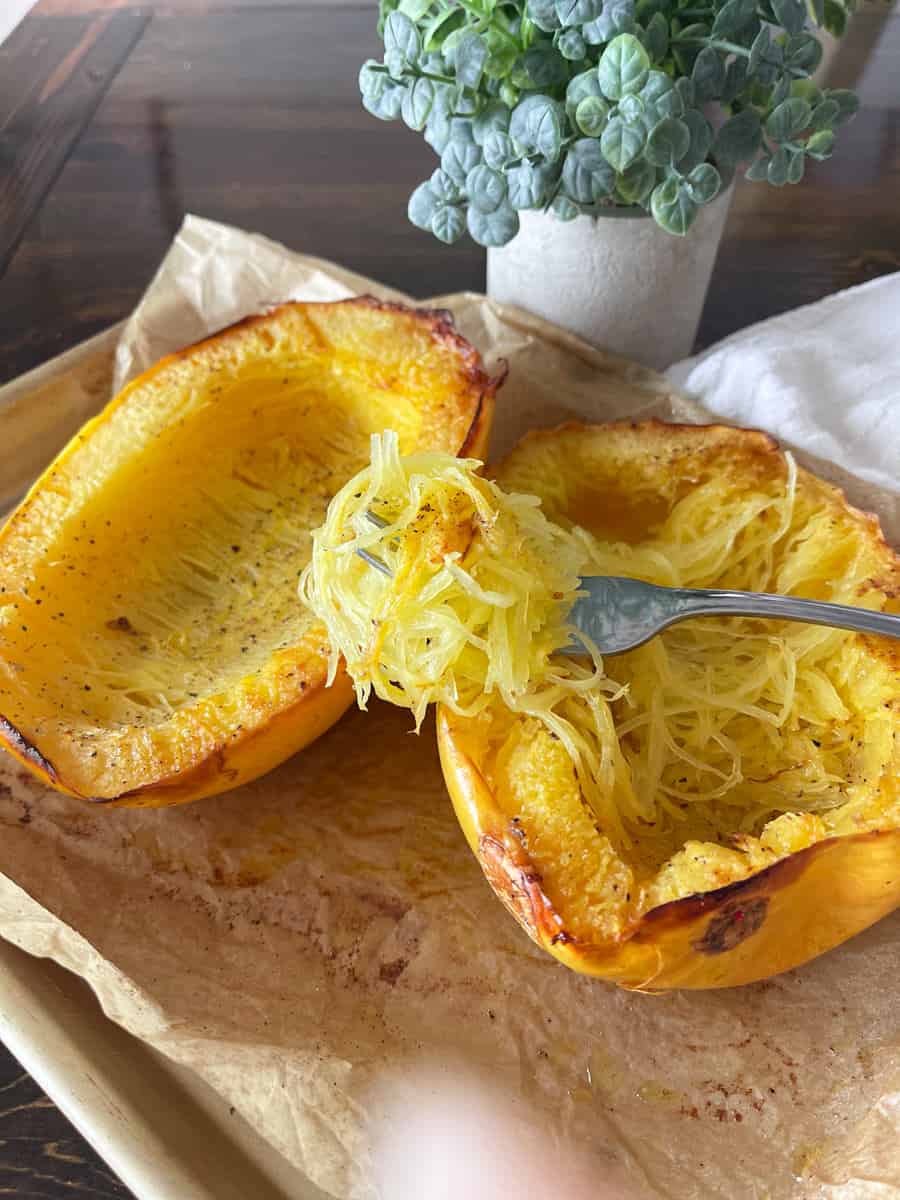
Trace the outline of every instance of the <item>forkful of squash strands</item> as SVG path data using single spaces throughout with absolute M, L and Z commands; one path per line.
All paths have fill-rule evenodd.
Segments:
M 614 775 L 628 788 L 620 731 L 628 726 L 631 674 L 604 659 L 634 649 L 674 623 L 701 617 L 668 634 L 683 641 L 681 659 L 692 664 L 685 710 L 718 704 L 719 683 L 697 698 L 704 676 L 718 679 L 723 638 L 738 642 L 755 633 L 763 670 L 778 682 L 785 714 L 798 687 L 823 690 L 817 676 L 803 680 L 802 656 L 781 622 L 805 622 L 792 628 L 808 637 L 811 624 L 900 638 L 900 617 L 847 605 L 761 592 L 779 582 L 773 574 L 777 548 L 802 537 L 795 527 L 796 467 L 787 456 L 783 476 L 739 497 L 725 513 L 706 500 L 712 516 L 702 514 L 702 486 L 675 503 L 662 526 L 637 546 L 602 540 L 575 524 L 550 522 L 536 497 L 503 490 L 480 474 L 481 463 L 432 452 L 401 458 L 394 433 L 373 436 L 371 463 L 332 499 L 324 525 L 314 533 L 312 558 L 299 584 L 302 599 L 327 626 L 331 648 L 330 678 L 343 660 L 364 709 L 371 693 L 413 711 L 418 729 L 431 702 L 469 719 L 499 702 L 512 713 L 537 719 L 568 750 L 587 800 L 596 803 Z M 715 719 L 716 759 L 726 756 L 728 768 L 716 767 L 718 786 L 741 777 L 740 753 Z M 678 713 L 658 717 L 661 744 L 678 741 Z M 723 705 L 763 713 L 756 695 L 728 695 Z M 728 584 L 730 572 L 755 590 L 697 587 L 698 581 Z M 743 621 L 738 631 L 711 617 L 771 618 L 766 624 Z
M 900 639 L 900 616 L 820 601 L 755 592 L 722 589 L 665 587 L 630 578 L 611 576 L 585 576 L 580 581 L 580 593 L 569 612 L 569 620 L 578 634 L 568 645 L 560 647 L 557 653 L 573 655 L 585 653 L 584 637 L 589 638 L 602 656 L 613 656 L 639 647 L 669 627 L 692 617 L 739 616 L 789 620 Z M 390 579 L 394 571 L 380 558 L 364 548 L 355 552 L 369 565 Z M 365 516 L 375 527 L 384 530 L 389 522 L 368 509 Z
M 583 637 L 588 637 L 603 656 L 609 656 L 635 649 L 678 622 L 694 617 L 772 617 L 778 620 L 797 620 L 809 625 L 826 625 L 830 628 L 900 638 L 900 617 L 822 600 L 803 600 L 793 596 L 769 595 L 763 592 L 736 592 L 722 588 L 670 588 L 614 575 L 588 575 L 581 580 L 581 593 L 569 612 L 569 619 L 579 635 L 557 650 L 557 654 L 584 654 Z M 382 558 L 366 550 L 358 550 L 359 558 L 390 579 L 395 574 Z M 388 521 L 368 509 L 365 516 L 379 529 L 388 528 Z
M 364 699 L 372 686 L 380 696 L 413 708 L 419 721 L 429 701 L 447 700 L 470 713 L 481 696 L 497 690 L 508 704 L 547 672 L 550 655 L 599 659 L 633 650 L 671 626 L 691 618 L 735 616 L 793 621 L 900 639 L 900 616 L 854 606 L 760 591 L 670 586 L 604 572 L 603 549 L 592 535 L 577 526 L 564 529 L 546 520 L 535 497 L 505 492 L 479 474 L 481 463 L 432 452 L 400 459 L 396 435 L 389 433 L 372 438 L 372 463 L 334 497 L 324 526 L 314 534 L 314 554 L 301 588 L 307 602 L 325 622 Z M 766 542 L 755 549 L 760 558 L 789 532 L 797 470 L 789 455 L 784 485 L 763 507 L 781 510 Z M 552 674 L 560 687 L 565 669 L 556 664 Z M 733 539 L 731 522 L 724 520 L 722 536 Z M 756 515 L 759 497 L 747 506 Z

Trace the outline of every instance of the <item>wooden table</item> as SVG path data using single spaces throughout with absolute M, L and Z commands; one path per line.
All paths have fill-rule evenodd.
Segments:
M 484 253 L 469 242 L 448 249 L 408 224 L 405 213 L 408 194 L 433 168 L 433 155 L 421 139 L 398 124 L 380 124 L 360 109 L 356 83 L 358 65 L 377 50 L 372 4 L 303 0 L 281 5 L 255 0 L 171 0 L 139 5 L 123 0 L 43 0 L 0 51 L 0 380 L 10 379 L 122 318 L 136 302 L 187 211 L 254 229 L 310 253 L 330 258 L 415 295 L 484 287 Z M 699 344 L 706 345 L 747 324 L 900 267 L 900 13 L 882 4 L 861 10 L 830 69 L 831 86 L 858 86 L 864 107 L 831 162 L 811 167 L 801 188 L 742 185 L 737 192 L 701 326 Z M 0 1194 L 44 1200 L 75 1196 L 127 1198 L 128 1194 L 15 1062 L 0 1048 Z

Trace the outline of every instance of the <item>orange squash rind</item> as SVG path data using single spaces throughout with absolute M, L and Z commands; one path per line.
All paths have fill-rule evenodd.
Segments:
M 331 304 L 286 303 L 164 359 L 130 384 L 63 449 L 0 531 L 0 743 L 49 786 L 77 797 L 112 804 L 155 806 L 181 803 L 238 786 L 269 770 L 320 735 L 352 703 L 352 686 L 344 674 L 326 688 L 328 650 L 323 630 L 296 600 L 296 581 L 307 557 L 309 533 L 321 520 L 330 497 L 368 458 L 370 433 L 394 427 L 406 448 L 484 454 L 500 375 L 488 376 L 475 349 L 456 332 L 449 315 L 361 297 Z
M 439 709 L 437 726 L 442 768 L 460 825 L 494 892 L 531 938 L 568 967 L 637 990 L 716 988 L 751 983 L 804 963 L 850 938 L 900 905 L 900 649 L 891 640 L 859 637 L 859 672 L 850 682 L 864 691 L 877 676 L 878 700 L 893 729 L 894 756 L 872 788 L 872 803 L 856 829 L 848 818 L 840 836 L 824 837 L 722 885 L 711 867 L 707 887 L 631 914 L 617 929 L 588 929 L 556 889 L 561 856 L 593 853 L 598 847 L 562 842 L 540 865 L 528 846 L 537 829 L 513 813 L 496 788 L 490 725 Z M 491 473 L 502 487 L 541 495 L 550 519 L 576 521 L 598 537 L 637 543 L 666 508 L 665 489 L 688 490 L 708 466 L 757 479 L 785 466 L 776 444 L 764 434 L 721 427 L 673 426 L 654 421 L 635 425 L 577 426 L 532 433 Z M 851 508 L 838 490 L 801 471 L 798 485 L 806 498 L 853 527 L 866 556 L 867 574 L 859 593 L 874 593 L 879 607 L 897 612 L 900 593 L 900 560 L 886 542 L 875 518 Z M 615 679 L 617 659 L 608 659 L 607 671 Z

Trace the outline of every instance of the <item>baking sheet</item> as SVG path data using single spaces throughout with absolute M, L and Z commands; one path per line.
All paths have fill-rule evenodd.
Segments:
M 893 990 L 900 922 L 893 917 L 805 969 L 750 988 L 702 995 L 637 996 L 573 975 L 534 948 L 497 904 L 466 849 L 447 802 L 430 734 L 410 738 L 406 713 L 375 707 L 368 717 L 353 712 L 310 749 L 247 789 L 177 810 L 101 813 L 46 791 L 8 762 L 0 764 L 0 933 L 33 953 L 52 957 L 89 980 L 110 1017 L 204 1079 L 269 1143 L 331 1196 L 374 1199 L 368 1132 L 373 1087 L 386 1072 L 429 1051 L 479 1064 L 536 1107 L 545 1139 L 571 1134 L 595 1157 L 598 1171 L 625 1179 L 632 1196 L 875 1197 L 900 1189 L 900 1033 Z M 662 380 L 476 296 L 447 297 L 463 331 L 513 366 L 498 416 L 498 449 L 531 424 L 547 424 L 574 410 L 595 418 L 656 410 L 696 419 L 702 412 L 671 395 Z M 123 378 L 162 352 L 215 297 L 209 329 L 299 286 L 376 291 L 377 286 L 222 226 L 191 221 L 160 278 L 118 369 Z M 5 429 L 33 428 L 6 463 L 13 468 L 41 443 L 48 458 L 61 442 L 51 423 L 58 383 L 0 406 L 0 449 Z M 69 415 L 102 396 L 107 376 L 87 359 L 64 378 Z M 854 500 L 875 503 L 895 532 L 897 515 L 889 499 L 850 479 Z M 273 292 L 266 256 L 272 255 L 280 292 Z

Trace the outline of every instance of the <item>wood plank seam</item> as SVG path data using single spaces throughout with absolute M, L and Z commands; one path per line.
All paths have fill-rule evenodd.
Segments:
M 149 23 L 152 14 L 146 8 L 136 8 L 96 14 L 82 19 L 29 16 L 0 51 L 0 64 L 8 86 L 23 63 L 33 71 L 46 51 L 53 49 L 63 21 L 75 24 L 75 41 L 56 63 L 48 63 L 45 71 L 26 83 L 24 100 L 13 101 L 0 129 L 0 276 L 6 270 L 29 224 L 33 221 L 109 87 Z

